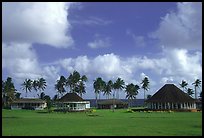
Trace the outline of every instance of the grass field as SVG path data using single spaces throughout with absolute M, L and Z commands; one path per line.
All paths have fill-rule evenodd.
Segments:
M 93 114 L 96 116 L 90 116 L 82 112 L 80 113 L 48 113 L 41 111 L 17 110 L 6 110 L 2 109 L 2 135 L 5 136 L 63 136 L 63 135 L 68 136 L 202 136 L 202 112 L 176 112 L 172 113 L 164 112 L 151 112 L 153 113 L 141 112 L 127 113 L 126 110 L 116 110 L 113 112 L 110 110 L 97 110 Z

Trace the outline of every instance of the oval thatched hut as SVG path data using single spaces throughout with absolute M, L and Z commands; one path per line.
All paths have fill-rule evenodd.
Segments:
M 180 89 L 173 84 L 165 84 L 162 88 L 157 91 L 150 99 L 146 100 L 146 101 L 148 108 L 149 109 L 158 110 L 169 109 L 173 110 L 188 109 L 196 109 L 196 100 L 191 97 L 185 93 Z

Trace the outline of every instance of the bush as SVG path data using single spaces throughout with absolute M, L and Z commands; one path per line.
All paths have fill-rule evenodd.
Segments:
M 131 109 L 127 109 L 127 113 L 133 113 L 135 112 Z

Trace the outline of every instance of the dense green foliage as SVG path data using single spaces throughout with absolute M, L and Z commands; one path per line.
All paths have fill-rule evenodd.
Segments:
M 170 112 L 172 113 L 164 112 L 129 112 L 125 110 L 116 110 L 113 113 L 112 110 L 95 110 L 91 113 L 79 112 L 81 113 L 55 113 L 57 112 L 48 113 L 45 111 L 14 110 L 2 110 L 2 132 L 3 136 L 13 135 L 24 136 L 40 136 L 38 135 L 47 136 L 59 136 L 63 135 L 68 136 L 78 136 L 76 135 L 85 136 L 109 136 L 113 135 L 122 136 L 174 136 L 202 136 L 202 112 Z

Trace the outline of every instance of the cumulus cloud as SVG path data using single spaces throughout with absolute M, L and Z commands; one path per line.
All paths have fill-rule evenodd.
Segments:
M 33 50 L 30 44 L 24 43 L 25 44 L 13 43 L 7 44 L 3 43 L 2 46 L 2 66 L 3 70 L 5 68 L 9 70 L 12 74 L 14 76 L 18 78 L 22 78 L 29 77 L 34 78 L 39 76 L 40 70 L 37 58 L 35 51 Z
M 202 46 L 202 3 L 198 2 L 188 2 L 184 3 L 178 3 L 177 6 L 177 10 L 169 13 L 164 17 L 163 17 L 161 21 L 158 29 L 150 35 L 154 38 L 158 38 L 160 41 L 161 45 L 164 45 L 165 47 L 176 48 L 181 48 L 185 47 L 187 49 L 198 49 L 200 50 Z
M 70 34 L 71 26 L 67 18 L 68 14 L 68 10 L 70 6 L 70 3 L 60 2 L 11 2 L 7 3 L 3 3 L 2 10 L 2 26 L 3 42 L 7 43 L 11 42 L 24 43 L 36 43 L 47 44 L 55 47 L 66 48 L 72 46 L 74 42 Z

